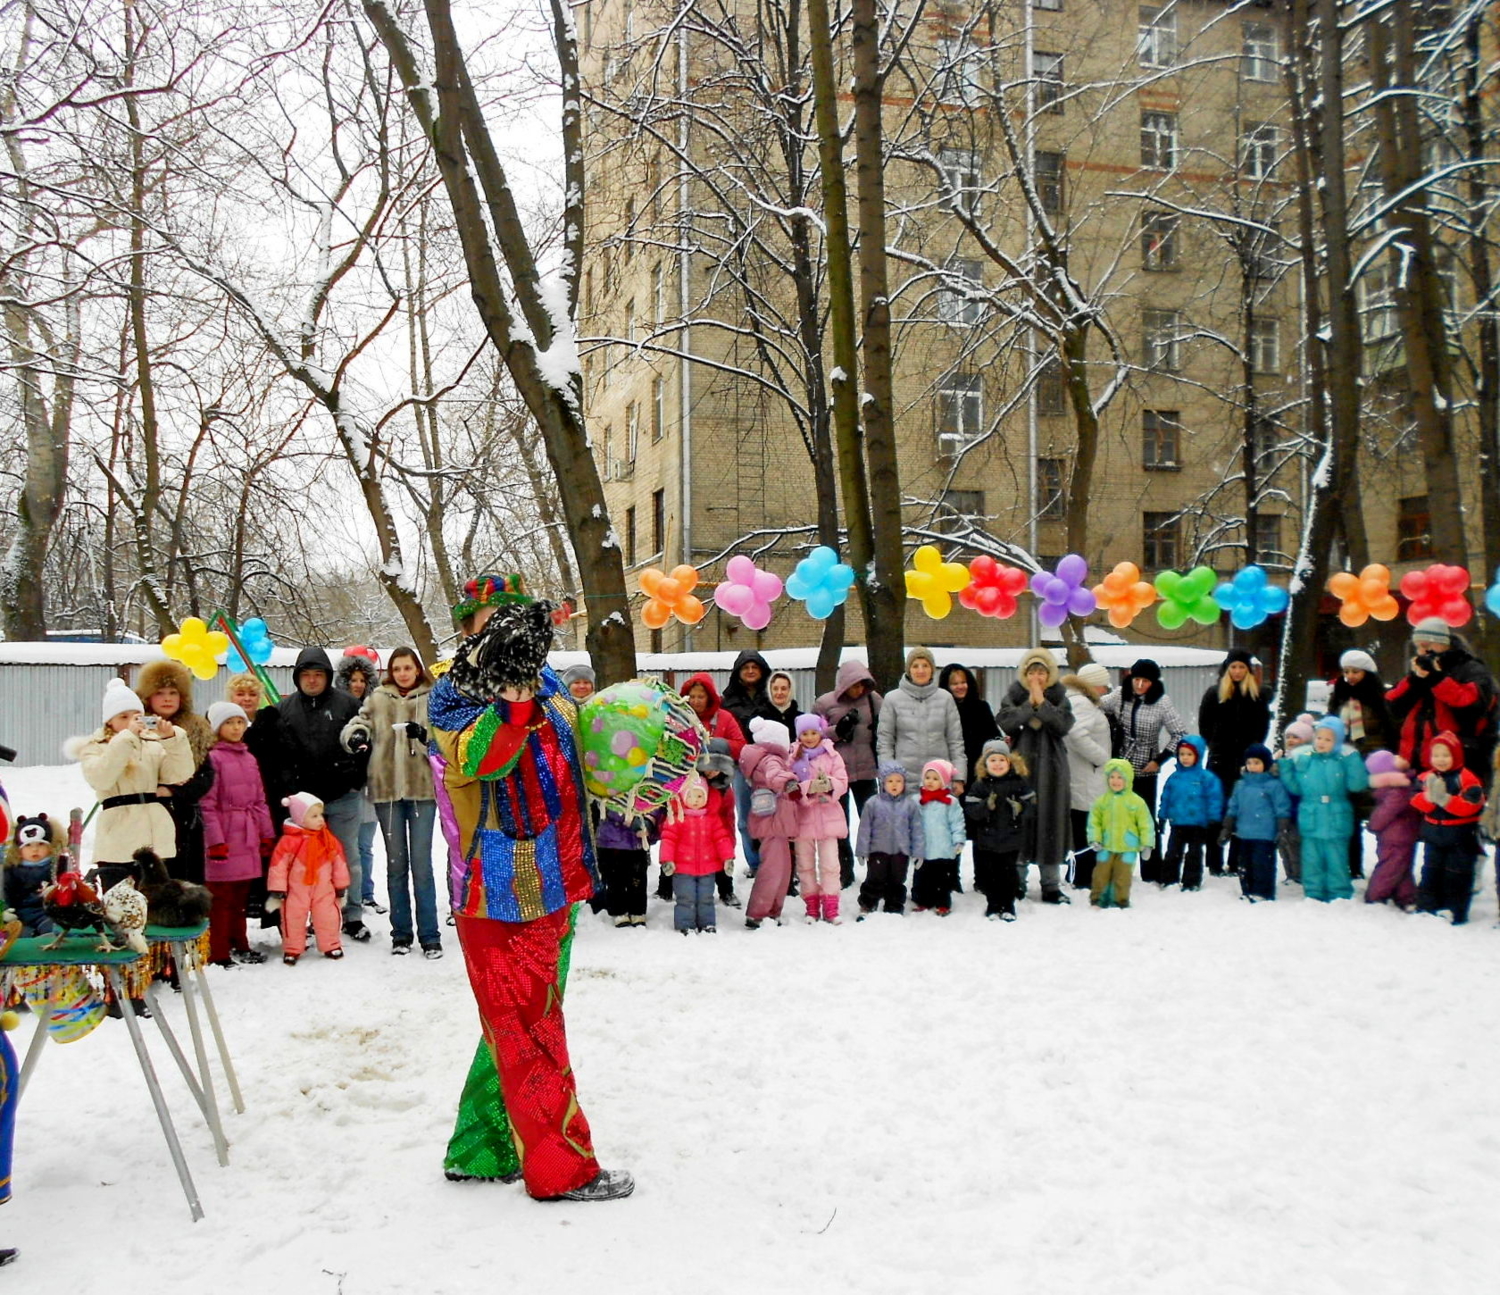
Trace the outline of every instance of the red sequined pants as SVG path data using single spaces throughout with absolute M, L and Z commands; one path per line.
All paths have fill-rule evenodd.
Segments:
M 568 908 L 524 924 L 455 915 L 455 920 L 484 1034 L 495 1063 L 528 1194 L 539 1199 L 558 1195 L 591 1181 L 599 1173 L 587 1121 L 578 1105 L 575 1081 L 568 1055 L 562 1004 L 555 987 L 561 939 L 567 930 Z

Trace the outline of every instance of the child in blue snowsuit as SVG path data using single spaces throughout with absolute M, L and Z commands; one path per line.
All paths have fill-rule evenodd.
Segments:
M 1348 860 L 1348 843 L 1356 827 L 1351 796 L 1368 788 L 1369 778 L 1363 761 L 1354 749 L 1345 747 L 1345 726 L 1339 718 L 1325 715 L 1314 727 L 1312 754 L 1281 762 L 1279 773 L 1288 792 L 1300 798 L 1297 814 L 1301 840 L 1302 883 L 1307 897 L 1325 902 L 1352 897 L 1353 891 Z
M 1209 771 L 1205 764 L 1207 747 L 1203 738 L 1192 734 L 1184 738 L 1177 746 L 1177 768 L 1164 785 L 1158 805 L 1158 817 L 1162 823 L 1171 825 L 1171 834 L 1160 864 L 1153 868 L 1147 863 L 1142 864 L 1142 880 L 1155 880 L 1162 888 L 1181 882 L 1184 892 L 1201 889 L 1205 854 L 1216 838 L 1224 811 L 1223 786 L 1217 775 Z
M 1243 896 L 1251 901 L 1276 899 L 1277 841 L 1290 825 L 1293 808 L 1291 794 L 1271 770 L 1274 762 L 1269 747 L 1253 743 L 1245 752 L 1243 773 L 1233 789 L 1219 840 L 1226 845 L 1233 839 L 1239 842 L 1240 877 Z

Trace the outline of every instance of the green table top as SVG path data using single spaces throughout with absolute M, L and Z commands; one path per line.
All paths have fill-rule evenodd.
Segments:
M 105 952 L 97 950 L 98 937 L 96 933 L 85 932 L 67 936 L 57 948 L 48 950 L 41 947 L 52 939 L 52 935 L 22 938 L 15 941 L 0 960 L 0 965 L 7 969 L 20 966 L 52 966 L 127 965 L 140 960 L 144 955 L 130 949 Z
M 199 938 L 209 927 L 206 921 L 189 927 L 170 927 L 148 924 L 144 932 L 146 940 L 154 942 L 167 942 L 171 941 L 190 942 Z

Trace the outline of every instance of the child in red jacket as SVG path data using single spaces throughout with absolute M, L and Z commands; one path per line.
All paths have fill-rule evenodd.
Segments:
M 271 859 L 267 882 L 268 896 L 281 902 L 284 964 L 294 966 L 305 949 L 307 920 L 310 914 L 318 947 L 328 959 L 344 957 L 340 939 L 341 907 L 351 879 L 346 860 L 338 839 L 325 823 L 323 802 L 307 793 L 296 793 L 281 802 L 289 809 L 289 817 Z
M 1423 755 L 1426 771 L 1418 781 L 1419 790 L 1412 800 L 1412 807 L 1423 815 L 1421 839 L 1424 845 L 1424 863 L 1418 890 L 1418 910 L 1424 912 L 1451 911 L 1453 925 L 1464 924 L 1468 918 L 1476 861 L 1483 854 L 1476 829 L 1485 804 L 1485 791 L 1478 776 L 1464 766 L 1464 751 L 1456 734 L 1444 731 L 1431 738 Z
M 715 888 L 718 875 L 732 871 L 735 857 L 734 839 L 717 807 L 710 803 L 713 794 L 702 778 L 696 772 L 689 776 L 679 794 L 680 816 L 671 816 L 661 832 L 660 862 L 663 873 L 671 877 L 675 902 L 674 928 L 685 935 L 694 930 L 710 933 L 716 932 Z

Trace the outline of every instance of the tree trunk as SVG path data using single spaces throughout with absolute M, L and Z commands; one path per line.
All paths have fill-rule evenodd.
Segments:
M 1409 397 L 1424 461 L 1434 555 L 1441 562 L 1467 566 L 1467 547 L 1459 466 L 1454 442 L 1451 362 L 1448 351 L 1443 288 L 1422 180 L 1425 170 L 1415 96 L 1418 85 L 1412 40 L 1415 17 L 1410 0 L 1395 0 L 1386 13 L 1367 20 L 1380 170 L 1389 209 L 1388 225 L 1405 229 L 1397 244 L 1408 260 L 1395 294 L 1405 352 Z
M 858 206 L 861 307 L 863 318 L 863 397 L 861 408 L 864 421 L 875 573 L 865 587 L 866 635 L 871 673 L 886 687 L 894 686 L 904 670 L 905 595 L 901 495 L 895 435 L 884 181 L 883 88 L 879 35 L 879 17 L 876 0 L 852 0 L 852 54 Z
M 566 204 L 564 214 L 563 316 L 558 318 L 545 298 L 535 259 L 469 75 L 447 0 L 424 0 L 436 73 L 432 84 L 425 79 L 406 37 L 383 0 L 364 0 L 364 8 L 395 66 L 417 120 L 432 143 L 463 248 L 473 300 L 487 334 L 540 428 L 566 520 L 588 609 L 587 645 L 602 686 L 635 674 L 635 649 L 622 555 L 607 509 L 583 417 L 582 386 L 573 331 L 584 231 L 581 107 L 576 46 L 570 16 L 562 0 L 552 0 L 554 35 L 563 88 L 563 132 Z M 497 248 L 504 262 L 523 318 L 515 319 L 496 259 Z

